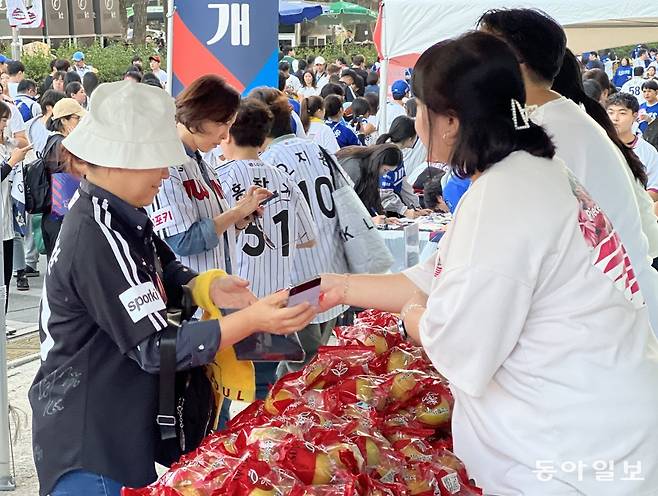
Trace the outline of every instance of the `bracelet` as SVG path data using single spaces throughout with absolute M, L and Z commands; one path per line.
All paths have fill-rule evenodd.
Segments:
M 343 289 L 343 294 L 342 303 L 346 305 L 347 299 L 347 297 L 350 285 L 350 279 L 349 279 L 351 274 L 345 274 L 344 284 Z
M 427 308 L 426 307 L 420 304 L 414 304 L 416 303 L 405 306 L 400 313 L 400 317 L 402 321 L 406 320 L 407 316 L 408 316 L 409 312 L 415 309 L 421 309 L 425 310 Z

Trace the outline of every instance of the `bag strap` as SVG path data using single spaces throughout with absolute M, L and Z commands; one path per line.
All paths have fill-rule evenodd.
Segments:
M 182 323 L 191 318 L 194 312 L 193 302 L 190 290 L 187 286 L 183 286 L 182 308 L 178 311 L 168 315 L 168 327 L 161 332 L 159 348 L 160 356 L 159 395 L 159 406 L 156 421 L 160 429 L 160 435 L 162 441 L 177 438 L 176 425 L 176 353 L 177 335 Z
M 159 407 L 156 422 L 159 426 L 161 439 L 166 440 L 176 438 L 176 421 L 175 412 L 176 402 L 175 395 L 176 349 L 177 335 L 179 326 L 174 322 L 170 321 L 168 327 L 161 332 L 159 347 L 160 355 L 159 394 Z
M 330 153 L 323 147 L 319 146 L 322 153 L 324 159 L 330 171 L 334 188 L 335 189 L 337 188 L 336 175 L 337 174 L 341 177 L 346 184 L 348 184 L 351 182 L 345 176 L 344 171 L 343 173 L 342 168 L 338 167 Z

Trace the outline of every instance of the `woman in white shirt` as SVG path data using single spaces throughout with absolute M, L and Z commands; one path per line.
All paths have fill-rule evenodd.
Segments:
M 332 129 L 325 123 L 325 119 L 324 99 L 319 96 L 312 96 L 302 101 L 301 112 L 301 118 L 307 137 L 329 152 L 335 154 L 340 148 Z
M 8 138 L 7 125 L 11 117 L 11 108 L 5 103 L 0 100 L 0 158 L 2 162 L 0 168 L 0 196 L 1 200 L 0 213 L 0 232 L 2 235 L 5 293 L 5 313 L 7 309 L 9 288 L 13 271 L 14 221 L 11 192 L 15 169 L 25 158 L 31 147 L 17 148 L 10 142 L 11 138 Z
M 396 275 L 323 275 L 324 306 L 340 303 L 399 312 L 409 335 L 422 345 L 438 371 L 450 381 L 455 401 L 452 423 L 455 451 L 485 494 L 561 496 L 579 494 L 595 496 L 651 496 L 658 486 L 658 342 L 651 332 L 646 306 L 620 238 L 604 214 L 560 160 L 554 158 L 555 147 L 544 130 L 528 120 L 523 81 L 516 56 L 501 39 L 478 31 L 434 46 L 423 54 L 415 68 L 413 87 L 420 104 L 416 127 L 433 161 L 449 163 L 458 174 L 472 179 L 472 185 L 461 200 L 435 259 Z M 602 471 L 610 472 L 611 477 L 599 477 Z
M 313 96 L 320 96 L 320 91 L 317 87 L 314 74 L 310 71 L 306 71 L 303 76 L 302 87 L 298 91 L 298 96 L 301 102 L 306 98 Z

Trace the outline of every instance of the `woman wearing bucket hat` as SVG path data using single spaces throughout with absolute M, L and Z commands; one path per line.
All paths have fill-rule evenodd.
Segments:
M 213 169 L 203 159 L 201 154 L 212 151 L 227 137 L 229 128 L 235 117 L 240 101 L 240 94 L 217 75 L 207 75 L 201 77 L 188 86 L 176 99 L 176 117 L 178 133 L 186 154 L 181 161 L 169 168 L 169 177 L 165 179 L 153 205 L 152 212 L 156 232 L 164 238 L 183 264 L 197 271 L 220 269 L 232 272 L 232 262 L 235 258 L 235 228 L 242 229 L 247 226 L 251 215 L 260 213 L 260 203 L 271 195 L 266 189 L 253 187 L 245 191 L 228 191 L 237 201 L 231 209 L 225 199 L 225 194 Z
M 78 196 L 65 219 L 47 270 L 40 319 L 42 363 L 29 394 L 33 413 L 33 448 L 42 496 L 119 496 L 121 486 L 143 487 L 156 479 L 154 464 L 155 445 L 159 434 L 156 422 L 157 411 L 160 332 L 167 326 L 165 309 L 180 304 L 182 284 L 191 285 L 194 294 L 227 308 L 244 308 L 218 321 L 183 323 L 176 336 L 176 360 L 179 371 L 212 362 L 218 349 L 232 345 L 257 329 L 286 334 L 304 327 L 316 313 L 307 304 L 285 309 L 286 291 L 257 301 L 240 278 L 209 273 L 198 274 L 176 261 L 173 251 L 153 233 L 153 225 L 143 207 L 150 205 L 171 168 L 187 159 L 174 125 L 174 102 L 160 89 L 128 82 L 101 84 L 94 93 L 89 114 L 62 143 L 73 162 L 84 171 Z
M 42 217 L 41 231 L 46 249 L 47 258 L 50 258 L 65 215 L 68 210 L 68 204 L 78 187 L 82 174 L 74 165 L 62 159 L 62 142 L 77 126 L 86 113 L 77 101 L 71 98 L 63 98 L 54 105 L 51 117 L 46 121 L 46 128 L 53 133 L 48 139 L 43 149 L 44 162 L 49 179 L 50 190 L 49 195 L 52 202 L 51 211 Z

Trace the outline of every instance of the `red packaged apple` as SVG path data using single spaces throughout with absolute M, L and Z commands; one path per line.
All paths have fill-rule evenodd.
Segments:
M 372 349 L 365 346 L 356 346 L 328 347 L 320 347 L 316 356 L 305 368 L 303 372 L 303 377 L 307 388 L 318 389 L 325 389 L 346 379 L 359 375 L 366 375 L 370 373 L 370 364 L 375 360 L 376 356 Z

